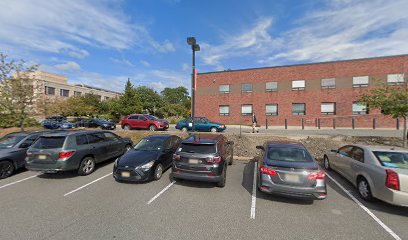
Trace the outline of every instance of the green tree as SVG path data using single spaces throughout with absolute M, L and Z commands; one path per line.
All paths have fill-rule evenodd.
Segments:
M 404 129 L 403 133 L 404 147 L 407 147 L 407 136 L 408 138 L 407 129 L 408 107 L 408 87 L 381 87 L 383 88 L 374 89 L 365 94 L 361 95 L 360 101 L 367 104 L 371 108 L 376 108 L 381 109 L 382 113 L 386 115 L 392 116 L 394 118 L 404 118 Z
M 147 111 L 147 113 L 151 114 L 155 114 L 156 111 L 161 107 L 163 102 L 162 101 L 161 96 L 155 91 L 151 88 L 144 86 L 140 86 L 136 88 L 135 89 L 136 98 L 140 104 L 142 108 L 142 111 Z
M 37 65 L 27 66 L 24 60 L 17 61 L 8 59 L 7 55 L 0 53 L 0 112 L 3 118 L 5 117 L 10 119 L 17 123 L 16 125 L 23 131 L 26 123 L 30 122 L 30 116 L 34 116 L 36 113 L 33 106 L 38 96 L 36 93 L 36 82 L 30 78 L 30 73 L 34 72 L 38 67 Z
M 190 103 L 190 97 L 189 97 L 187 88 L 180 86 L 181 87 L 173 88 L 165 88 L 161 93 L 163 100 L 171 104 L 183 104 Z

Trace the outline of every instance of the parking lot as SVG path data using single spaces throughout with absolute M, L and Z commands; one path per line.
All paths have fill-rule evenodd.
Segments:
M 117 183 L 112 176 L 113 161 L 102 165 L 91 175 L 80 177 L 73 173 L 66 173 L 46 175 L 28 171 L 24 171 L 0 181 L 0 197 L 2 213 L 0 220 L 0 239 L 268 239 L 408 239 L 408 208 L 395 207 L 382 202 L 366 203 L 358 197 L 355 189 L 336 173 L 329 172 L 327 200 L 320 201 L 312 201 L 284 198 L 267 195 L 253 189 L 254 161 L 236 161 L 228 168 L 226 188 L 217 188 L 213 184 L 183 181 L 170 182 L 170 171 L 166 171 L 160 181 L 137 184 Z M 348 194 L 355 196 L 354 201 Z M 365 206 L 358 206 L 359 201 Z

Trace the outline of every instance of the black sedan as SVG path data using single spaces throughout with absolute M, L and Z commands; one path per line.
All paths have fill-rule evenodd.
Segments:
M 153 180 L 157 180 L 161 178 L 163 172 L 170 167 L 171 167 L 173 159 L 173 155 L 181 143 L 180 137 L 173 135 L 153 135 L 144 138 L 132 149 L 114 162 L 113 177 L 118 181 L 130 181 L 137 182 Z
M 104 120 L 105 119 L 96 118 L 92 118 L 94 119 L 82 119 L 74 124 L 76 124 L 76 127 L 97 128 L 108 130 L 112 130 L 116 128 L 116 124 L 112 122 Z
M 0 138 L 0 179 L 6 178 L 12 175 L 14 171 L 25 166 L 25 160 L 27 148 L 31 146 L 39 137 L 46 133 L 50 133 L 50 131 L 41 131 L 37 132 L 23 132 L 11 133 Z

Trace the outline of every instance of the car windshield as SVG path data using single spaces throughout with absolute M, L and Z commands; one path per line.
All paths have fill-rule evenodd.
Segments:
M 150 151 L 157 151 L 163 149 L 164 141 L 165 143 L 165 138 L 143 138 L 134 148 L 135 150 Z
M 395 168 L 408 169 L 408 152 L 400 152 L 392 151 L 394 152 L 382 151 L 375 151 L 373 152 L 382 165 L 386 167 Z
M 7 135 L 0 139 L 0 149 L 4 149 L 11 148 L 14 146 L 24 138 L 25 136 Z
M 40 137 L 33 145 L 32 148 L 39 149 L 49 149 L 62 148 L 63 144 L 64 144 L 65 138 L 64 136 L 46 136 L 48 137 L 42 136 L 44 137 Z
M 297 162 L 311 162 L 314 160 L 306 150 L 300 148 L 280 147 L 271 147 L 268 149 L 267 156 L 268 160 L 275 161 Z
M 144 116 L 150 120 L 159 120 L 157 117 L 149 115 L 146 115 Z
M 180 152 L 196 153 L 203 154 L 208 154 L 215 153 L 216 151 L 216 149 L 215 144 L 197 144 L 183 143 L 178 150 Z
M 108 121 L 104 119 L 97 118 L 93 119 L 98 122 L 104 123 L 108 123 Z

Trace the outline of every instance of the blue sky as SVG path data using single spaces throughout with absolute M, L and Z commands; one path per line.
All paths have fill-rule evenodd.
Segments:
M 0 51 L 7 54 L 12 58 L 27 60 L 31 64 L 40 64 L 42 70 L 68 76 L 70 83 L 83 83 L 118 91 L 122 91 L 128 76 L 134 85 L 147 85 L 160 92 L 164 87 L 190 86 L 191 60 L 191 49 L 186 42 L 187 36 L 195 36 L 202 50 L 197 53 L 196 65 L 199 72 L 220 71 L 227 69 L 237 69 L 377 56 L 404 54 L 408 53 L 408 0 L 372 0 L 364 1 L 336 0 L 330 1 L 322 0 L 310 1 L 296 0 L 288 1 L 254 0 L 250 1 L 234 0 L 110 0 L 0 0 Z

